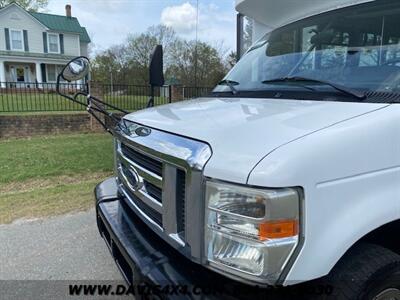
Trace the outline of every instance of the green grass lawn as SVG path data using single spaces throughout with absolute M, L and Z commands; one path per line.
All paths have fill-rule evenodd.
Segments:
M 28 218 L 40 217 L 85 209 L 93 206 L 93 189 L 98 182 L 112 174 L 113 165 L 112 144 L 112 136 L 105 134 L 77 134 L 73 135 L 62 135 L 51 137 L 37 137 L 29 139 L 11 139 L 0 142 L 0 223 L 9 223 L 16 219 L 24 217 Z
M 86 109 L 78 104 L 74 103 L 55 93 L 27 93 L 18 92 L 14 93 L 0 93 L 0 113 L 32 112 L 39 112 L 44 111 L 48 112 L 67 111 L 83 111 Z M 145 108 L 148 100 L 148 96 L 132 95 L 106 95 L 103 100 L 108 103 L 129 111 L 136 111 Z M 155 104 L 159 105 L 168 103 L 168 99 L 164 97 L 156 97 Z M 83 97 L 79 98 L 83 103 L 87 100 Z
M 72 102 L 54 93 L 18 93 L 4 93 L 0 94 L 0 112 L 19 112 L 52 111 L 82 111 L 85 109 L 79 105 Z

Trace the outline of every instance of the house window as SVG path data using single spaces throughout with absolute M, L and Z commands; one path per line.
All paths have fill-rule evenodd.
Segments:
M 48 36 L 48 48 L 50 53 L 59 53 L 59 36 L 60 35 L 56 34 L 49 33 Z
M 24 48 L 23 39 L 23 35 L 22 30 L 12 30 L 11 28 L 10 32 L 11 40 L 11 49 L 13 50 L 22 51 Z
M 50 82 L 55 82 L 56 80 L 56 66 L 54 65 L 47 65 L 47 81 Z
M 57 81 L 57 77 L 59 73 L 63 70 L 63 66 L 61 65 L 46 65 L 47 73 L 47 81 L 50 82 L 55 82 Z M 65 80 L 60 80 L 63 81 Z

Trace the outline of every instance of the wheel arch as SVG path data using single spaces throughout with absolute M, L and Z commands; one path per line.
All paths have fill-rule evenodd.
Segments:
M 364 242 L 379 245 L 392 251 L 400 255 L 400 238 L 398 234 L 400 231 L 400 219 L 397 219 L 383 225 L 371 231 L 365 235 L 352 246 L 353 248 L 356 244 Z
M 380 226 L 370 231 L 360 238 L 347 249 L 331 269 L 331 272 L 343 258 L 356 247 L 364 243 L 375 244 L 390 250 L 395 253 L 400 255 L 400 237 L 396 236 L 396 232 L 400 232 L 400 218 L 395 220 L 391 221 Z

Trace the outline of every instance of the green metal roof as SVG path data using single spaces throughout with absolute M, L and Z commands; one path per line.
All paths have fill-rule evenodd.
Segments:
M 80 42 L 90 43 L 91 41 L 85 27 L 82 27 L 77 19 L 78 18 L 51 14 L 32 12 L 28 12 L 40 22 L 51 30 L 65 32 L 76 33 L 80 35 Z

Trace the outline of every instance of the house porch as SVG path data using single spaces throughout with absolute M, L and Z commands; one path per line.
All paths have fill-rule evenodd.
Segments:
M 57 79 L 57 75 L 68 61 L 34 61 L 18 59 L 6 59 L 2 60 L 0 59 L 0 88 L 30 88 L 41 87 L 41 84 L 46 83 L 55 83 Z

